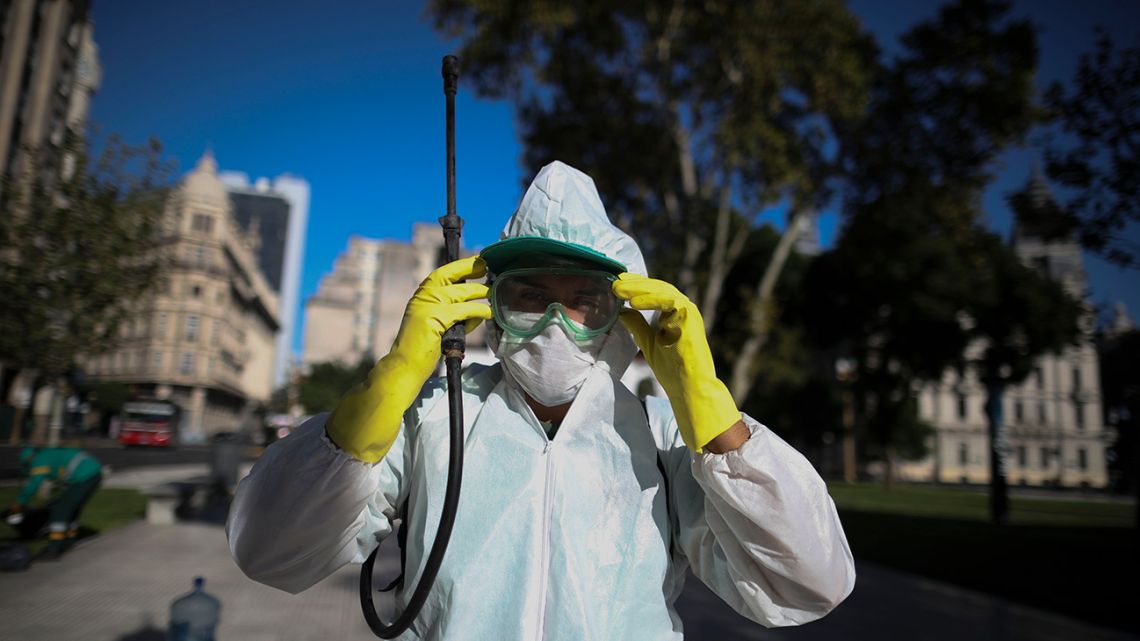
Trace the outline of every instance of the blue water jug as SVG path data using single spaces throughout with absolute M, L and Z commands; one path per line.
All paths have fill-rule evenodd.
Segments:
M 171 607 L 167 641 L 214 641 L 216 628 L 220 618 L 220 601 L 203 590 L 204 578 L 195 577 L 193 591 L 173 601 Z

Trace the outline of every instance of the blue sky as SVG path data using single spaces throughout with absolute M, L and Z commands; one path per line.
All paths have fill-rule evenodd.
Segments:
M 434 219 L 445 212 L 444 111 L 439 60 L 454 49 L 431 29 L 418 3 L 375 2 L 318 3 L 289 0 L 206 1 L 183 3 L 136 0 L 94 0 L 95 35 L 104 72 L 103 84 L 93 104 L 92 120 L 103 132 L 119 132 L 132 143 L 156 136 L 184 173 L 208 147 L 223 170 L 243 171 L 253 177 L 292 173 L 308 180 L 312 191 L 298 322 L 303 323 L 303 305 L 353 234 L 377 238 L 409 239 L 413 222 Z M 478 100 L 462 86 L 457 101 L 457 206 L 465 220 L 464 241 L 474 248 L 491 243 L 520 198 L 524 182 L 539 168 L 520 167 L 521 152 L 509 103 Z M 1140 4 L 1128 0 L 1017 2 L 1015 13 L 1034 9 L 1033 18 L 1041 27 L 1041 85 L 1070 78 L 1079 54 L 1091 48 L 1093 24 L 1109 25 L 1122 44 L 1136 43 Z M 907 0 L 855 0 L 849 3 L 889 52 L 897 36 L 916 21 L 934 15 L 937 5 Z M 1127 272 L 1086 256 L 1095 304 L 1124 300 L 1134 315 L 1140 314 L 1140 272 Z M 1003 158 L 1005 167 L 983 200 L 994 229 L 1007 232 L 1010 218 L 1002 196 L 1025 182 L 1033 153 L 1014 149 Z M 822 223 L 825 243 L 835 238 L 836 217 L 830 214 Z M 299 350 L 303 328 L 298 328 L 294 348 Z

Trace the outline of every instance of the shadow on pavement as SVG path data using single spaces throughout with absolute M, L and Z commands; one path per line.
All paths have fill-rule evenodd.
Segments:
M 156 627 L 150 622 L 144 624 L 140 629 L 126 634 L 115 639 L 115 641 L 166 641 L 167 637 L 166 632 Z
M 199 480 L 171 483 L 178 495 L 178 503 L 174 513 L 180 521 L 205 523 L 224 527 L 232 498 L 227 490 L 215 484 L 205 483 Z

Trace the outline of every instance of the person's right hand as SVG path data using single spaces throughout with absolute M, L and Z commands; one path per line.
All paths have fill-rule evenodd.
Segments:
M 468 334 L 483 320 L 492 318 L 491 306 L 485 301 L 490 291 L 485 284 L 459 282 L 471 278 L 479 278 L 487 272 L 482 258 L 474 256 L 443 265 L 427 277 L 407 305 L 400 329 L 390 352 L 375 365 L 366 381 L 344 394 L 326 424 L 326 432 L 336 445 L 359 460 L 371 463 L 380 461 L 398 436 L 403 414 L 415 400 L 424 384 L 435 370 L 441 355 L 441 342 L 444 332 L 454 324 L 464 322 Z

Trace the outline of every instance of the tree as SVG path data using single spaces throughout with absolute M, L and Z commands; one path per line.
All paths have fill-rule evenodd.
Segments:
M 1005 465 L 1007 447 L 1002 409 L 1005 390 L 1025 380 L 1032 371 L 1038 358 L 1048 352 L 1059 352 L 1082 336 L 1081 318 L 1091 319 L 1091 310 L 1086 310 L 1049 276 L 1027 266 L 994 234 L 978 233 L 973 258 L 971 285 L 972 292 L 967 309 L 970 335 L 980 347 L 976 357 L 967 360 L 986 389 L 985 411 L 988 423 L 990 447 L 990 508 L 992 521 L 999 524 L 1007 522 L 1009 509 Z
M 163 161 L 157 140 L 134 148 L 111 136 L 98 159 L 91 159 L 86 139 L 67 141 L 62 172 L 54 174 L 43 169 L 48 158 L 35 149 L 25 150 L 26 165 L 19 175 L 4 183 L 3 213 L 0 217 L 0 298 L 6 306 L 0 320 L 0 360 L 15 370 L 37 370 L 40 381 L 56 383 L 81 360 L 114 348 L 123 322 L 135 315 L 156 287 L 165 264 L 162 231 L 163 216 L 169 193 L 169 166 Z
M 1070 92 L 1057 82 L 1047 92 L 1046 101 L 1067 136 L 1058 136 L 1046 153 L 1046 170 L 1051 179 L 1073 193 L 1052 221 L 1059 237 L 1067 236 L 1075 230 L 1085 247 L 1120 265 L 1140 269 L 1140 244 L 1123 236 L 1129 225 L 1140 222 L 1140 64 L 1140 46 L 1118 50 L 1106 30 L 1100 29 L 1095 52 L 1081 56 Z
M 348 366 L 338 362 L 319 363 L 312 365 L 308 373 L 301 378 L 298 387 L 298 401 L 308 414 L 331 411 L 345 392 L 365 379 L 374 364 L 374 358 L 366 353 L 355 366 Z
M 804 278 L 811 258 L 797 253 L 791 253 L 769 305 L 769 336 L 758 356 L 750 362 L 749 376 L 754 376 L 756 393 L 750 394 L 740 407 L 752 416 L 764 416 L 764 424 L 809 455 L 818 448 L 826 434 L 837 421 L 832 390 L 821 385 L 820 374 L 825 367 L 819 361 L 819 350 L 805 333 L 798 300 L 804 294 Z M 772 226 L 764 225 L 752 231 L 738 262 L 728 275 L 720 302 L 718 333 L 719 340 L 714 342 L 714 356 L 719 366 L 732 365 L 737 355 L 735 349 L 751 335 L 750 318 L 738 310 L 746 309 L 754 294 L 757 266 L 768 264 L 782 237 Z
M 837 158 L 833 131 L 840 122 L 859 117 L 866 102 L 867 62 L 873 49 L 857 20 L 839 0 L 813 0 L 809 2 L 649 1 L 563 3 L 510 1 L 437 0 L 430 5 L 439 29 L 460 40 L 464 74 L 484 96 L 511 98 L 517 106 L 527 165 L 536 166 L 557 157 L 593 175 L 615 222 L 637 237 L 655 273 L 674 282 L 701 307 L 711 338 L 717 341 L 718 309 L 726 278 L 738 261 L 758 216 L 778 203 L 787 206 L 788 221 L 780 243 L 763 271 L 755 269 L 751 295 L 743 311 L 751 321 L 744 342 L 736 346 L 728 384 L 738 402 L 743 403 L 756 377 L 752 364 L 769 336 L 771 296 L 800 226 L 799 220 L 828 201 Z
M 820 257 L 812 267 L 805 289 L 812 294 L 808 314 L 815 340 L 841 348 L 856 362 L 853 386 L 862 434 L 870 440 L 872 453 L 886 460 L 890 481 L 896 455 L 907 458 L 923 454 L 930 427 L 918 420 L 914 393 L 925 383 L 939 380 L 947 368 L 959 366 L 971 337 L 962 321 L 973 292 L 970 260 L 980 215 L 980 194 L 993 175 L 995 160 L 1008 145 L 1021 141 L 1042 113 L 1032 101 L 1037 52 L 1033 27 L 1028 21 L 1008 19 L 1009 3 L 996 0 L 960 0 L 943 7 L 935 20 L 918 24 L 902 36 L 903 54 L 878 66 L 866 115 L 839 131 L 846 173 L 845 226 L 834 250 Z
M 1117 438 L 1112 447 L 1110 470 L 1114 478 L 1111 485 L 1115 491 L 1123 493 L 1131 492 L 1137 497 L 1136 514 L 1136 525 L 1140 526 L 1140 445 L 1140 371 L 1136 365 L 1140 360 L 1140 330 L 1131 328 L 1107 333 L 1102 337 L 1100 354 L 1101 380 L 1104 405 L 1107 417 L 1106 423 L 1117 430 Z
M 89 402 L 92 409 L 100 413 L 100 419 L 99 432 L 103 434 L 109 433 L 109 427 L 112 417 L 120 412 L 125 404 L 130 400 L 132 393 L 130 387 L 123 383 L 115 381 L 97 381 L 93 383 L 85 383 L 76 391 Z
M 964 206 L 955 190 L 915 185 L 870 204 L 851 216 L 834 249 L 818 257 L 810 267 L 802 289 L 805 293 L 803 317 L 813 342 L 830 347 L 855 363 L 851 384 L 864 453 L 887 463 L 886 482 L 891 483 L 897 458 L 917 458 L 925 454 L 930 427 L 917 419 L 915 395 L 922 383 L 939 380 L 946 368 L 959 364 L 969 340 L 960 316 L 970 294 L 970 277 L 961 234 L 948 234 L 942 221 L 960 219 Z

